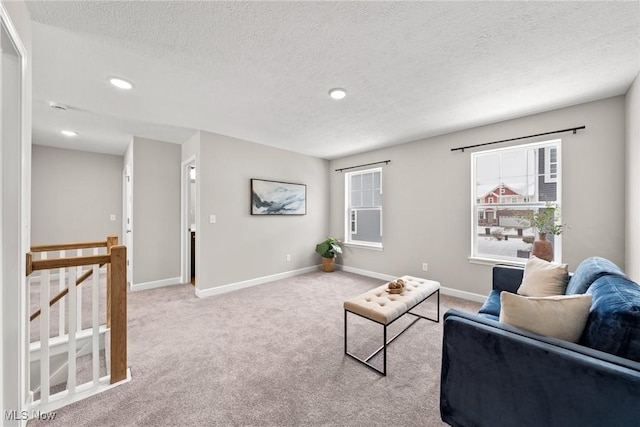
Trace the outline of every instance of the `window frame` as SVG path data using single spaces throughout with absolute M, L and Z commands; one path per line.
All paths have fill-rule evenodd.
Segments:
M 353 218 L 352 213 L 359 210 L 376 210 L 380 212 L 380 238 L 383 239 L 383 214 L 384 210 L 383 189 L 383 172 L 382 167 L 378 167 L 350 172 L 346 172 L 344 180 L 345 190 L 345 211 L 344 215 L 345 221 L 345 235 L 343 244 L 347 246 L 361 247 L 373 249 L 382 250 L 383 246 L 383 242 L 378 242 L 355 240 L 351 239 L 352 230 L 355 228 L 355 233 L 357 233 L 358 226 L 357 221 L 357 214 Z M 373 174 L 377 172 L 380 172 L 380 206 L 358 206 L 354 208 L 351 205 L 351 176 L 358 175 Z
M 544 162 L 545 160 L 544 171 L 544 179 L 545 183 L 558 183 L 557 179 L 559 172 L 558 166 L 559 162 L 558 151 L 557 147 L 545 147 L 545 157 Z M 551 162 L 551 152 L 553 148 L 556 148 L 556 157 L 555 162 Z M 551 168 L 555 164 L 555 172 L 552 172 Z
M 477 181 L 476 174 L 476 160 L 479 156 L 516 150 L 539 149 L 544 149 L 545 157 L 542 172 L 533 173 L 534 180 L 542 179 L 545 184 L 556 184 L 556 201 L 552 202 L 559 210 L 562 202 L 562 139 L 551 140 L 515 145 L 505 147 L 474 152 L 470 155 L 471 169 L 471 205 L 470 254 L 468 258 L 470 262 L 475 263 L 493 265 L 500 263 L 524 266 L 527 260 L 508 256 L 480 253 L 477 248 L 478 237 L 478 211 L 480 207 L 489 205 L 493 209 L 499 209 L 503 207 L 507 209 L 530 208 L 542 208 L 546 207 L 546 201 L 529 202 L 530 198 L 528 194 L 523 197 L 521 202 L 514 203 L 498 203 L 484 202 L 481 194 L 475 194 Z M 552 236 L 554 248 L 554 262 L 561 262 L 562 256 L 562 235 Z M 550 148 L 556 148 L 556 162 L 551 162 L 556 165 L 555 177 L 549 181 Z M 538 198 L 541 194 L 535 194 Z

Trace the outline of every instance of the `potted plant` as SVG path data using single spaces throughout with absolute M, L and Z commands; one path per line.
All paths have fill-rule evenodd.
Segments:
M 532 255 L 551 262 L 553 259 L 553 247 L 550 241 L 547 240 L 547 234 L 556 235 L 560 235 L 564 230 L 564 225 L 560 223 L 560 213 L 558 207 L 551 203 L 547 203 L 545 207 L 535 211 L 533 210 L 522 216 L 521 219 L 538 232 L 538 239 L 533 242 Z
M 335 259 L 337 255 L 342 253 L 342 250 L 337 240 L 329 236 L 326 240 L 316 245 L 315 251 L 323 257 L 322 268 L 325 272 L 333 272 L 335 268 Z

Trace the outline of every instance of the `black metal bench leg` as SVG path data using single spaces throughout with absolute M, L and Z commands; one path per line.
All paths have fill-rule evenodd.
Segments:
M 344 310 L 344 350 L 345 354 L 348 354 L 347 347 L 347 310 Z
M 383 343 L 384 347 L 383 354 L 383 370 L 382 375 L 386 377 L 387 357 L 387 325 L 384 325 Z

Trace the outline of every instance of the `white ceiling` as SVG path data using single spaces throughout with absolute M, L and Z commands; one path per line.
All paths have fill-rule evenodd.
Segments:
M 640 1 L 570 2 L 444 2 L 286 2 L 28 1 L 27 5 L 33 22 L 33 143 L 122 155 L 133 135 L 181 144 L 197 130 L 204 130 L 328 159 L 625 93 L 640 70 Z M 107 81 L 110 76 L 125 77 L 136 86 L 128 93 L 111 87 Z M 326 93 L 333 87 L 345 87 L 349 95 L 342 101 L 331 100 Z M 71 140 L 59 134 L 61 128 L 76 130 L 80 134 Z M 56 111 L 47 106 L 51 100 L 69 106 L 67 111 Z

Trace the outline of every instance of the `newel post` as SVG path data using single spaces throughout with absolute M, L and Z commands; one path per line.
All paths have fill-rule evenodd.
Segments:
M 111 327 L 111 269 L 112 264 L 111 262 L 107 264 L 107 270 L 106 293 L 106 325 L 108 328 Z M 109 235 L 106 242 L 107 254 L 111 254 L 111 247 L 118 245 L 118 235 Z
M 110 248 L 111 260 L 110 266 L 111 266 L 110 282 L 111 288 L 111 303 L 109 310 L 111 321 L 110 339 L 111 345 L 111 371 L 110 375 L 112 384 L 127 378 L 127 295 L 126 288 L 127 284 L 126 273 L 126 246 L 114 246 Z

